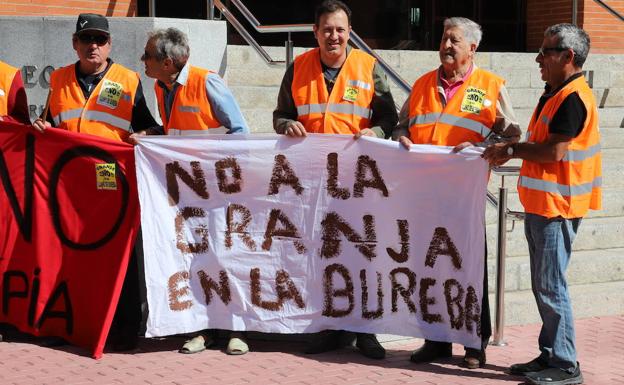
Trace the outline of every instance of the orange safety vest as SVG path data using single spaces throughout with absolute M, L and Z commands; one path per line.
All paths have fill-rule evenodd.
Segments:
M 596 210 L 601 209 L 601 161 L 600 138 L 598 124 L 599 119 L 593 94 L 583 75 L 567 84 L 546 102 L 539 116 L 533 114 L 527 136 L 529 142 L 542 143 L 547 140 L 549 133 L 549 124 L 563 101 L 571 94 L 576 92 L 587 109 L 586 121 L 580 134 L 571 140 L 566 154 L 561 161 L 545 163 L 523 161 L 518 182 L 518 189 L 520 200 L 526 212 L 548 217 L 579 218 L 585 216 L 589 209 Z
M 376 59 L 369 55 L 357 49 L 351 49 L 336 79 L 331 94 L 328 93 L 321 65 L 319 47 L 297 57 L 294 62 L 294 71 L 291 89 L 298 116 L 297 120 L 303 124 L 307 132 L 314 133 L 345 134 L 354 134 L 365 128 L 369 128 L 372 112 L 370 105 L 374 95 L 374 88 L 373 71 Z
M 482 142 L 490 132 L 496 118 L 496 105 L 504 80 L 496 75 L 477 67 L 444 107 L 438 91 L 439 70 L 434 70 L 417 79 L 412 88 L 409 104 L 409 128 L 410 138 L 413 143 L 452 146 L 468 141 L 473 142 Z
M 8 113 L 8 98 L 12 84 L 18 69 L 0 61 L 0 116 L 6 116 Z
M 51 93 L 49 110 L 52 116 L 55 126 L 69 131 L 90 134 L 119 141 L 125 141 L 131 132 L 131 122 L 133 105 L 139 81 L 138 74 L 114 62 L 88 98 L 86 99 L 76 77 L 74 64 L 57 69 L 51 74 L 50 83 Z
M 161 118 L 166 135 L 193 135 L 211 133 L 226 133 L 222 130 L 214 130 L 223 126 L 215 117 L 208 99 L 208 95 L 206 89 L 206 78 L 209 74 L 214 72 L 189 65 L 188 77 L 185 85 L 178 85 L 168 120 L 166 116 L 164 100 L 164 90 L 156 82 L 154 86 Z M 205 131 L 212 129 L 210 132 Z

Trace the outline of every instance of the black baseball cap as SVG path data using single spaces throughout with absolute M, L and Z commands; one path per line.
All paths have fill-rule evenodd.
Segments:
M 110 35 L 108 20 L 104 16 L 97 14 L 87 13 L 83 13 L 78 16 L 76 24 L 76 35 L 86 31 L 99 31 Z

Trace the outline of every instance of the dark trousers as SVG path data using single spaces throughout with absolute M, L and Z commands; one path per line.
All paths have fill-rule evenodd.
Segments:
M 119 300 L 114 317 L 111 330 L 111 334 L 123 337 L 134 337 L 138 336 L 141 326 L 142 316 L 142 289 L 144 286 L 144 275 L 139 273 L 143 271 L 143 252 L 141 231 L 139 230 L 132 253 L 130 257 Z

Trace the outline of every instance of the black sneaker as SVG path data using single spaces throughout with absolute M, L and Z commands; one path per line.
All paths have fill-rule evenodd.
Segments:
M 577 366 L 573 374 L 559 368 L 549 368 L 538 372 L 528 373 L 525 376 L 528 382 L 535 385 L 574 385 L 583 383 L 583 379 L 580 367 L 577 362 Z
M 378 341 L 374 334 L 361 333 L 357 333 L 356 346 L 364 356 L 374 359 L 381 359 L 385 358 L 386 351 Z
M 541 355 L 536 358 L 526 363 L 514 364 L 510 366 L 510 373 L 514 375 L 524 375 L 527 373 L 535 372 L 539 372 L 548 368 L 547 360 Z

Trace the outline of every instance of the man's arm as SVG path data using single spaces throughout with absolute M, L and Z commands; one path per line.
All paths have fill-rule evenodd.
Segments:
M 282 81 L 278 95 L 277 105 L 273 113 L 273 127 L 277 134 L 286 134 L 286 131 L 289 125 L 297 121 L 297 112 L 292 95 L 292 91 L 291 88 L 294 75 L 294 62 L 286 70 Z
M 132 110 L 131 126 L 133 131 L 137 133 L 145 131 L 144 134 L 153 135 L 161 135 L 165 133 L 162 127 L 158 125 L 147 106 L 142 87 L 141 81 L 139 81 L 135 94 L 134 104 Z
M 393 131 L 399 119 L 397 113 L 395 104 L 391 93 L 386 74 L 376 62 L 373 71 L 373 76 L 375 91 L 370 107 L 372 111 L 371 124 L 371 128 L 379 138 L 388 138 L 393 135 Z
M 549 134 L 546 141 L 542 143 L 499 143 L 491 146 L 486 149 L 483 155 L 484 158 L 494 165 L 500 165 L 512 158 L 518 158 L 539 163 L 556 162 L 561 160 L 567 152 L 570 141 L 582 131 L 587 117 L 587 112 L 585 106 L 578 95 L 574 93 L 568 96 L 560 105 L 558 109 L 555 113 L 549 125 Z M 508 155 L 509 147 L 513 147 L 513 157 Z
M 399 114 L 398 123 L 392 130 L 391 139 L 397 141 L 402 136 L 409 137 L 409 111 L 410 97 L 408 97 L 403 105 Z
M 514 113 L 510 98 L 506 87 L 503 85 L 500 90 L 496 106 L 496 116 L 495 121 L 491 129 L 491 132 L 485 140 L 485 144 L 490 144 L 500 142 L 519 142 L 521 135 L 521 130 Z
M 239 106 L 230 90 L 225 84 L 221 77 L 217 74 L 210 73 L 206 78 L 206 89 L 209 102 L 217 120 L 228 130 L 228 134 L 238 133 L 239 134 L 245 134 L 251 132 L 243 116 Z
M 569 144 L 573 137 L 565 135 L 549 133 L 546 142 L 538 143 L 529 142 L 517 143 L 497 143 L 486 148 L 482 156 L 487 161 L 494 166 L 503 164 L 513 158 L 517 158 L 538 163 L 547 163 L 561 161 L 567 152 Z M 508 152 L 509 147 L 513 147 L 513 154 L 511 157 Z

